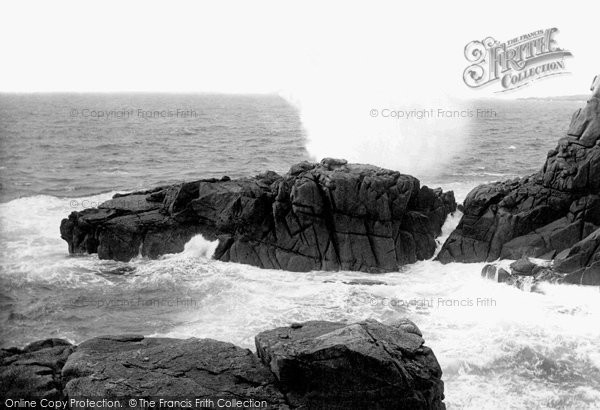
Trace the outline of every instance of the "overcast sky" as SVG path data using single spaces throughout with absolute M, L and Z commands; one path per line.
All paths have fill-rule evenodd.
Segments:
M 303 93 L 308 89 L 362 88 L 375 92 L 383 90 L 406 94 L 430 92 L 441 92 L 454 96 L 479 97 L 489 91 L 468 89 L 462 81 L 462 73 L 467 63 L 462 53 L 468 41 L 491 36 L 501 41 L 529 32 L 554 26 L 560 29 L 557 39 L 559 46 L 571 50 L 575 56 L 566 63 L 572 76 L 543 81 L 517 96 L 585 93 L 600 63 L 597 40 L 599 7 L 596 2 L 507 1 L 439 2 L 326 2 L 247 1 L 233 2 L 163 1 L 3 1 L 0 6 L 0 40 L 2 56 L 0 67 L 0 91 L 117 91 L 262 92 Z

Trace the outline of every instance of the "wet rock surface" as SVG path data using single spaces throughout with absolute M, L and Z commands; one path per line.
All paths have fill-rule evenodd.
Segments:
M 257 354 L 232 344 L 211 339 L 188 339 L 158 338 L 135 335 L 102 336 L 90 339 L 76 346 L 57 338 L 33 343 L 23 349 L 13 348 L 2 350 L 0 370 L 2 398 L 48 398 L 68 400 L 86 398 L 196 400 L 205 400 L 205 408 L 220 408 L 216 400 L 236 400 L 239 408 L 256 408 L 256 402 L 263 408 L 278 409 L 313 408 L 326 409 L 367 408 L 390 409 L 443 409 L 443 386 L 441 369 L 431 349 L 425 346 L 421 332 L 414 323 L 405 319 L 389 325 L 372 320 L 351 324 L 334 322 L 312 321 L 266 331 L 256 336 Z
M 442 372 L 432 351 L 424 345 L 420 330 L 412 322 L 407 321 L 388 326 L 375 321 L 366 321 L 349 325 L 341 323 L 315 321 L 305 323 L 301 326 L 279 328 L 261 333 L 255 338 L 258 355 L 276 376 L 291 405 L 300 407 L 338 409 L 361 408 L 428 409 L 443 409 L 443 383 L 441 379 Z
M 418 180 L 411 176 L 369 165 L 349 164 L 344 160 L 327 158 L 318 163 L 303 162 L 292 166 L 284 177 L 270 171 L 252 178 L 232 180 L 228 178 L 200 180 L 123 195 L 119 195 L 95 208 L 72 213 L 60 225 L 61 236 L 68 244 L 70 254 L 97 253 L 100 258 L 127 261 L 139 254 L 153 258 L 169 253 L 181 252 L 189 239 L 198 233 L 219 243 L 213 258 L 262 267 L 298 271 L 323 270 L 348 270 L 372 272 L 392 271 L 403 265 L 432 257 L 436 247 L 435 241 L 448 214 L 457 209 L 453 193 L 421 186 Z
M 556 148 L 549 152 L 545 163 L 538 173 L 524 178 L 478 186 L 469 193 L 463 204 L 464 215 L 455 230 L 449 237 L 437 257 L 442 263 L 457 262 L 478 262 L 531 257 L 550 259 L 556 258 L 556 272 L 565 272 L 565 266 L 574 261 L 577 269 L 591 268 L 585 276 L 594 276 L 595 264 L 578 259 L 581 252 L 577 244 L 584 241 L 600 228 L 600 98 L 593 96 L 584 108 L 575 112 L 565 137 L 560 139 Z M 568 250 L 570 254 L 568 262 L 556 256 Z M 581 278 L 580 283 L 594 281 Z
M 247 400 L 265 401 L 269 408 L 287 408 L 284 397 L 275 386 L 275 379 L 269 370 L 265 368 L 251 351 L 231 344 L 210 339 L 190 339 L 148 338 L 132 335 L 94 338 L 82 343 L 69 358 L 62 370 L 65 386 L 65 396 L 70 397 L 108 397 L 185 398 L 211 399 L 215 401 L 219 398 L 235 398 L 242 401 Z
M 510 264 L 510 268 L 507 270 L 496 264 L 487 264 L 482 270 L 481 276 L 502 283 L 508 283 L 523 289 L 536 291 L 539 283 L 544 282 L 596 286 L 600 286 L 600 228 L 571 247 L 561 252 L 552 260 L 534 260 L 524 257 Z

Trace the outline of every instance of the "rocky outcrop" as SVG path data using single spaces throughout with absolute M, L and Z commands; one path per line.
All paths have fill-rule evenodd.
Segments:
M 565 282 L 586 285 L 595 285 L 600 286 L 600 228 L 587 237 L 570 248 L 562 252 L 554 258 L 553 270 L 559 273 L 565 273 Z
M 509 265 L 508 270 L 496 264 L 489 264 L 483 267 L 481 276 L 498 282 L 511 284 L 525 290 L 538 290 L 538 284 L 542 282 L 559 283 L 583 285 L 600 286 L 600 228 L 576 244 L 560 253 L 552 260 L 533 260 L 525 256 Z
M 464 202 L 464 214 L 455 231 L 450 235 L 437 257 L 440 262 L 479 262 L 499 259 L 518 259 L 524 256 L 551 259 L 583 240 L 600 227 L 600 98 L 593 96 L 584 108 L 575 112 L 566 136 L 559 140 L 558 146 L 549 152 L 543 168 L 537 173 L 525 178 L 479 186 L 470 192 Z
M 61 237 L 68 242 L 70 253 L 98 253 L 99 258 L 127 261 L 139 254 L 153 258 L 163 254 L 181 252 L 189 239 L 197 233 L 219 242 L 214 258 L 224 261 L 240 262 L 261 267 L 297 271 L 322 270 L 353 270 L 375 272 L 393 271 L 402 265 L 432 257 L 436 247 L 435 237 L 439 235 L 447 215 L 456 209 L 453 193 L 421 186 L 415 177 L 368 165 L 347 164 L 345 160 L 325 159 L 319 163 L 298 163 L 284 176 L 269 172 L 250 178 L 232 180 L 228 178 L 200 180 L 117 196 L 96 208 L 75 212 L 61 222 Z
M 5 397 L 18 400 L 22 398 L 59 399 L 63 397 L 64 380 L 61 375 L 61 371 L 70 354 L 74 351 L 74 346 L 62 339 L 48 339 L 31 343 L 22 349 L 18 348 L 1 349 L 0 354 L 0 393 Z
M 3 349 L 0 369 L 3 398 L 49 398 L 69 400 L 74 398 L 123 399 L 122 408 L 130 408 L 127 398 L 144 399 L 192 400 L 194 404 L 202 402 L 202 408 L 224 408 L 218 400 L 238 403 L 235 407 L 281 409 L 311 408 L 330 409 L 363 408 L 394 409 L 444 409 L 442 373 L 433 352 L 424 343 L 421 333 L 415 324 L 407 320 L 388 325 L 370 320 L 352 324 L 318 321 L 305 322 L 264 332 L 255 337 L 258 354 L 231 344 L 210 339 L 193 339 L 151 338 L 135 335 L 107 336 L 90 339 L 75 347 L 59 339 L 37 342 L 23 349 Z
M 267 331 L 260 334 L 255 338 L 258 355 L 270 368 L 277 378 L 292 407 L 337 409 L 362 408 L 425 409 L 444 409 L 442 373 L 439 365 L 431 350 L 423 345 L 424 341 L 418 328 L 409 321 L 388 327 L 376 321 L 367 321 L 349 325 L 337 323 L 319 321 Z

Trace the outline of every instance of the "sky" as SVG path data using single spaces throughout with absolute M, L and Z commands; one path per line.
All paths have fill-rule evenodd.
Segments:
M 146 91 L 264 93 L 272 92 L 299 93 L 307 88 L 359 87 L 374 91 L 387 90 L 408 93 L 439 90 L 453 96 L 478 97 L 487 91 L 467 89 L 462 81 L 462 72 L 467 65 L 462 50 L 469 41 L 491 36 L 501 41 L 539 29 L 557 27 L 561 30 L 557 37 L 559 45 L 572 51 L 575 56 L 566 63 L 571 76 L 541 82 L 527 91 L 527 95 L 568 94 L 585 92 L 600 62 L 592 33 L 596 28 L 600 7 L 592 2 L 511 1 L 489 2 L 398 2 L 248 1 L 244 2 L 150 1 L 24 1 L 0 2 L 0 44 L 3 62 L 0 66 L 0 91 Z
M 417 2 L 363 1 L 180 1 L 19 1 L 0 1 L 0 92 L 168 92 L 277 93 L 297 107 L 307 136 L 307 150 L 314 157 L 334 156 L 396 168 L 403 167 L 415 171 L 443 167 L 456 151 L 464 148 L 463 132 L 469 121 L 392 121 L 381 118 L 382 110 L 462 109 L 465 100 L 487 98 L 511 98 L 587 94 L 594 75 L 600 73 L 600 58 L 596 36 L 600 2 L 580 1 L 421 1 Z M 464 55 L 465 44 L 491 36 L 502 42 L 526 33 L 553 27 L 560 29 L 555 37 L 558 45 L 574 54 L 565 61 L 568 74 L 545 79 L 511 93 L 497 94 L 498 86 L 472 90 L 463 83 L 463 72 L 469 64 Z M 377 109 L 377 117 L 368 114 Z

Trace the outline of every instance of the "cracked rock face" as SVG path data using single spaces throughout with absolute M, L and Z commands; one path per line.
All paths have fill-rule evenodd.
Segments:
M 600 227 L 600 100 L 597 96 L 591 98 L 585 107 L 575 112 L 566 136 L 559 140 L 558 146 L 549 152 L 542 170 L 526 178 L 478 186 L 469 193 L 464 203 L 464 215 L 457 228 L 449 237 L 437 257 L 442 262 L 473 262 L 492 261 L 498 259 L 518 259 L 524 256 L 550 259 L 584 239 Z
M 261 403 L 251 408 L 288 409 L 346 409 L 350 408 L 405 409 L 444 409 L 442 373 L 434 354 L 424 343 L 421 332 L 411 320 L 402 319 L 388 326 L 372 320 L 352 324 L 317 321 L 293 324 L 289 327 L 266 331 L 256 337 L 257 354 L 232 344 L 211 339 L 190 339 L 154 338 L 135 335 L 124 335 L 96 337 L 74 346 L 63 340 L 49 339 L 33 343 L 23 349 L 13 348 L 2 350 L 0 366 L 0 391 L 2 397 L 67 399 L 78 398 L 144 398 L 150 400 L 204 400 L 203 408 L 223 408 L 217 400 L 235 400 L 239 403 Z
M 65 340 L 59 339 L 47 339 L 32 343 L 21 349 L 17 348 L 1 349 L 0 354 L 0 396 L 17 400 L 21 398 L 26 399 L 36 398 L 59 399 L 63 398 L 61 370 L 67 359 L 75 347 Z
M 536 260 L 537 263 L 532 262 L 528 257 L 523 257 L 510 265 L 510 272 L 498 266 L 491 264 L 485 265 L 480 276 L 499 282 L 511 284 L 525 290 L 539 291 L 537 284 L 541 282 L 574 284 L 581 285 L 600 286 L 600 228 L 582 240 L 557 255 L 553 261 L 542 261 Z
M 181 252 L 186 242 L 197 233 L 219 242 L 214 258 L 224 261 L 240 262 L 260 267 L 298 271 L 323 270 L 355 270 L 371 272 L 393 271 L 402 265 L 432 257 L 436 247 L 435 241 L 448 214 L 456 210 L 453 193 L 421 186 L 415 177 L 368 165 L 347 164 L 345 160 L 327 158 L 319 163 L 304 162 L 294 165 L 284 177 L 270 171 L 255 177 L 232 180 L 228 178 L 202 180 L 117 196 L 95 208 L 73 213 L 61 222 L 61 237 L 69 243 L 69 253 L 98 253 L 100 258 L 127 261 L 139 254 L 153 258 L 163 254 Z
M 65 395 L 69 397 L 133 397 L 182 399 L 187 398 L 211 399 L 215 401 L 219 398 L 245 400 L 265 400 L 271 409 L 288 409 L 284 397 L 275 386 L 275 378 L 251 351 L 231 344 L 210 339 L 193 339 L 145 338 L 141 336 L 125 335 L 102 337 L 91 339 L 78 346 L 77 351 L 70 356 L 62 371 L 66 383 Z
M 255 338 L 258 355 L 276 376 L 291 405 L 308 408 L 346 409 L 352 408 L 405 409 L 444 409 L 442 371 L 432 351 L 426 346 L 419 330 L 414 323 L 406 320 L 392 326 L 372 320 L 351 324 L 320 321 L 313 321 L 294 326 L 279 328 L 261 333 Z

